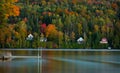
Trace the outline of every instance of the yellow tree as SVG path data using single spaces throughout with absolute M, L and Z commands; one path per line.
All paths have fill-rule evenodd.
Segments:
M 77 30 L 79 37 L 82 33 L 83 28 L 81 23 L 77 24 Z
M 72 31 L 70 35 L 70 38 L 73 42 L 75 39 L 75 33 Z
M 0 29 L 0 47 L 9 47 L 12 40 L 11 37 L 12 39 L 11 34 L 13 27 L 7 26 Z
M 96 23 L 94 26 L 95 33 L 96 32 L 100 31 L 99 30 L 99 27 Z

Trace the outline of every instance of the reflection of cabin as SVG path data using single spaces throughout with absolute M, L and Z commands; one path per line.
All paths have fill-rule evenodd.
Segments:
M 0 61 L 6 61 L 10 60 L 12 55 L 11 52 L 3 52 L 5 53 L 1 53 L 0 56 Z

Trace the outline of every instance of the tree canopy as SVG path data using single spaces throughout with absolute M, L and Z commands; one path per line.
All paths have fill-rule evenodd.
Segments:
M 115 48 L 120 48 L 120 37 L 119 32 L 120 32 L 119 28 L 120 24 L 120 1 L 118 0 L 108 0 L 110 1 L 104 0 L 54 0 L 6 0 L 0 0 L 0 46 L 1 48 L 10 47 L 17 48 L 21 47 L 26 48 L 26 47 L 30 48 L 31 47 L 35 48 L 43 46 L 46 48 L 96 48 L 106 48 L 110 46 L 110 47 Z M 31 41 L 26 40 L 27 35 L 28 35 L 31 34 L 35 37 L 32 41 L 32 46 L 30 45 Z M 101 44 L 100 42 L 103 37 L 107 38 L 108 42 L 107 44 Z M 78 44 L 77 41 L 78 37 L 83 37 L 84 41 L 82 44 Z M 47 38 L 47 42 L 41 42 L 39 41 L 41 37 L 43 38 Z

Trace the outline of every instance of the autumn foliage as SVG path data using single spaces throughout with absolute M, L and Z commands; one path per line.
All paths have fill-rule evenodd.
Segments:
M 45 34 L 46 32 L 46 37 L 50 37 L 48 36 L 54 37 L 56 35 L 57 31 L 55 25 L 51 24 L 50 24 L 46 27 Z
M 37 48 L 43 46 L 46 48 L 53 48 L 53 45 L 56 45 L 58 49 L 59 48 L 106 48 L 110 46 L 114 48 L 120 48 L 120 44 L 119 46 L 120 40 L 120 36 L 119 32 L 120 32 L 119 28 L 120 24 L 120 1 L 118 0 L 18 0 L 0 0 L 0 48 L 9 47 L 19 48 L 20 47 L 28 48 L 32 47 L 33 48 Z M 83 37 L 85 40 L 83 44 L 78 44 L 76 41 L 79 37 Z M 107 44 L 103 44 L 99 43 L 100 41 L 103 37 L 107 37 L 108 42 Z M 27 35 L 28 35 L 31 34 L 35 37 L 32 41 L 27 40 L 26 39 Z M 41 38 L 43 39 L 47 39 L 48 40 L 44 42 L 40 42 Z M 30 43 L 32 42 L 32 46 Z
M 3 0 L 3 3 L 1 4 L 3 12 L 5 15 L 6 20 L 9 16 L 19 16 L 20 12 L 20 8 L 17 6 L 12 3 L 14 3 L 18 1 L 19 0 L 4 0 L 6 1 Z

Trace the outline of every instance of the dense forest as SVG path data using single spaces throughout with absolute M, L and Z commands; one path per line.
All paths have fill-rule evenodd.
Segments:
M 0 48 L 37 48 L 41 47 L 46 48 L 95 48 L 93 49 L 105 48 L 110 47 L 119 49 L 120 47 L 120 0 L 0 0 Z M 100 43 L 100 42 L 102 38 L 106 38 L 108 42 L 109 43 L 104 44 Z M 80 36 L 81 37 L 85 40 L 81 43 L 78 43 L 77 40 Z M 29 34 L 33 34 L 33 38 L 29 41 L 27 38 Z

